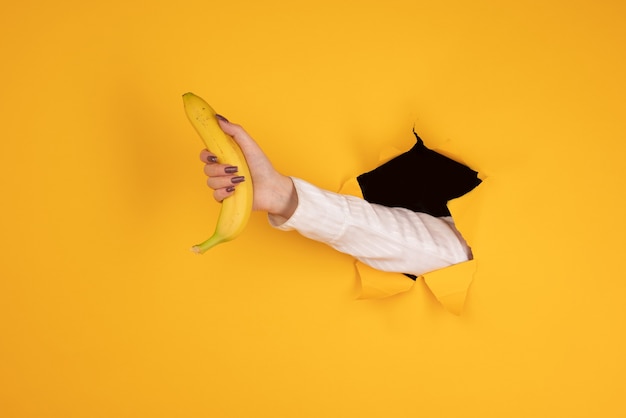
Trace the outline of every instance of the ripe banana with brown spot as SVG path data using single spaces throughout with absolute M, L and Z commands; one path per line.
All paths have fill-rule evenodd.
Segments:
M 218 123 L 215 111 L 206 101 L 192 93 L 185 93 L 183 97 L 185 112 L 192 125 L 200 136 L 208 150 L 216 155 L 219 162 L 233 165 L 238 167 L 238 175 L 244 176 L 246 180 L 238 185 L 234 193 L 223 200 L 214 233 L 209 239 L 192 247 L 193 252 L 200 254 L 221 243 L 229 241 L 239 236 L 246 226 L 252 210 L 253 196 L 253 187 L 250 172 L 244 156 L 239 146 L 230 136 L 223 132 Z

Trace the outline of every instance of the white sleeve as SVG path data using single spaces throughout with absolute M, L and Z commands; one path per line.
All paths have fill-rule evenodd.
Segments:
M 378 270 L 419 275 L 471 259 L 471 252 L 461 235 L 456 229 L 451 217 L 439 218 L 402 208 L 392 208 L 370 203 L 358 197 L 330 192 L 319 188 L 301 179 L 292 178 L 298 197 L 298 207 L 290 219 L 280 225 L 270 214 L 269 219 L 271 225 L 280 230 L 295 230 L 304 236 L 327 244 L 339 251 L 350 255 L 362 262 Z

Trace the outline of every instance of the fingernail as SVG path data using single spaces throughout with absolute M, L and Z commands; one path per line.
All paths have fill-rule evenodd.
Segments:
M 243 182 L 245 179 L 245 177 L 243 176 L 236 176 L 231 179 L 231 183 L 235 184 Z
M 228 119 L 223 116 L 219 114 L 216 114 L 216 118 L 225 122 L 229 122 Z
M 225 173 L 229 174 L 236 173 L 238 171 L 238 167 L 234 166 L 229 166 L 224 169 Z
M 226 191 L 226 192 L 230 193 L 234 191 L 235 189 L 235 187 L 234 186 L 230 186 L 225 189 Z
M 208 156 L 207 159 L 208 162 L 216 163 L 217 161 L 217 157 L 215 156 Z

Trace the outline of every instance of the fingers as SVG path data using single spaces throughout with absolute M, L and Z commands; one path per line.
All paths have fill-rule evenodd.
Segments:
M 206 149 L 203 149 L 200 154 L 200 160 L 206 163 L 213 163 L 217 162 L 217 158 L 215 154 L 212 153 Z
M 238 167 L 224 164 L 214 163 L 207 163 L 204 167 L 204 174 L 210 177 L 215 177 L 236 174 L 238 171 Z
M 207 185 L 211 188 L 215 190 L 228 188 L 234 186 L 246 180 L 243 176 L 220 176 L 218 177 L 209 177 L 207 180 Z
M 232 188 L 224 189 L 220 189 L 214 190 L 213 195 L 214 199 L 219 202 L 221 202 L 225 199 L 233 194 L 235 190 L 234 187 L 230 187 Z
M 207 184 L 214 191 L 213 195 L 216 200 L 220 202 L 234 193 L 236 185 L 246 180 L 245 177 L 237 174 L 238 168 L 235 166 L 218 163 L 216 155 L 205 149 L 200 152 L 200 159 L 205 163 L 204 170 L 205 175 L 208 177 Z
M 203 150 L 200 154 L 200 159 L 205 163 L 204 172 L 207 177 L 207 185 L 214 190 L 213 196 L 218 202 L 235 193 L 236 185 L 244 181 L 252 181 L 237 174 L 237 168 L 217 159 L 216 155 L 207 150 Z M 272 168 L 271 164 L 255 141 L 251 138 L 242 126 L 230 122 L 222 117 L 218 117 L 218 122 L 221 128 L 225 133 L 233 138 L 241 148 L 247 160 L 253 175 L 270 171 Z

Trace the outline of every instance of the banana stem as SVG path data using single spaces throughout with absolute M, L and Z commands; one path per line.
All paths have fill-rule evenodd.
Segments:
M 204 253 L 213 247 L 225 241 L 222 236 L 218 235 L 219 234 L 214 234 L 213 236 L 201 243 L 193 246 L 191 249 L 192 252 L 199 255 Z

